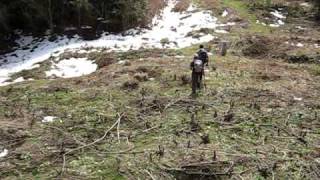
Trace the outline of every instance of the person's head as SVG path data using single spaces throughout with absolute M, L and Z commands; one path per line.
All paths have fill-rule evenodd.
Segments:
M 205 47 L 202 45 L 200 45 L 199 48 L 202 49 Z
M 197 60 L 199 56 L 197 55 L 199 54 L 194 54 L 194 58 L 193 56 L 194 60 Z

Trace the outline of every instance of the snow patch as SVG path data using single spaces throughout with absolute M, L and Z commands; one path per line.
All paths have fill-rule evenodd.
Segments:
M 279 8 L 278 10 L 275 10 L 269 13 L 275 17 L 274 21 L 275 22 L 268 25 L 271 27 L 279 27 L 283 25 L 285 25 L 284 21 L 286 18 L 286 16 L 280 11 L 283 10 Z
M 96 71 L 98 66 L 94 63 L 91 61 L 87 60 L 87 58 L 73 58 L 66 60 L 62 60 L 52 66 L 53 68 L 49 71 L 47 71 L 45 72 L 47 77 L 51 77 L 54 76 L 66 78 L 77 77 L 90 74 Z
M 301 43 L 297 43 L 296 46 L 299 47 L 303 47 L 305 46 Z
M 279 20 L 277 21 L 279 25 L 284 25 L 285 23 L 281 20 Z
M 175 58 L 180 59 L 184 59 L 186 57 L 184 56 L 177 55 L 176 57 L 175 55 Z
M 312 6 L 310 3 L 306 2 L 302 3 L 300 3 L 301 6 L 306 7 L 308 8 Z
M 2 158 L 8 155 L 8 151 L 9 150 L 5 149 L 0 153 L 0 158 Z
M 47 116 L 43 118 L 42 122 L 45 123 L 52 122 L 56 120 L 58 118 L 54 116 Z
M 213 32 L 224 34 L 228 33 L 228 31 L 224 30 L 216 30 Z
M 26 80 L 22 77 L 20 77 L 16 79 L 12 82 L 16 83 L 25 81 Z
M 282 19 L 286 19 L 286 15 L 285 17 L 280 11 L 275 10 L 272 12 L 270 13 L 277 18 Z
M 117 62 L 117 64 L 122 65 L 126 64 L 127 61 L 125 60 L 121 60 Z
M 302 30 L 304 30 L 307 29 L 301 26 L 296 26 L 296 28 Z
M 302 101 L 303 99 L 304 98 L 299 98 L 294 96 L 293 100 L 294 99 L 296 101 Z
M 229 15 L 227 14 L 229 14 L 227 10 L 224 10 L 223 14 L 222 12 L 222 17 L 225 17 Z
M 270 27 L 280 27 L 280 25 L 278 24 L 269 24 Z
M 267 24 L 263 22 L 261 22 L 258 20 L 256 20 L 256 24 L 260 24 L 264 26 L 267 26 Z
M 41 67 L 40 66 L 40 64 L 34 64 L 33 67 L 32 65 L 30 69 L 33 69 Z

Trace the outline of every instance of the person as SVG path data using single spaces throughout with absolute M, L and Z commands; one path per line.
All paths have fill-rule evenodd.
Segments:
M 196 90 L 201 88 L 201 85 L 202 77 L 204 73 L 204 64 L 202 60 L 200 60 L 198 54 L 195 54 L 193 58 L 193 60 L 190 65 L 191 71 L 192 69 L 192 95 L 194 95 L 196 94 Z
M 193 60 L 190 66 L 192 70 L 192 94 L 195 94 L 197 89 L 201 89 L 201 85 L 202 79 L 205 74 L 204 73 L 204 66 L 209 66 L 209 59 L 208 52 L 205 50 L 203 45 L 200 45 L 199 48 L 200 48 L 194 56 Z

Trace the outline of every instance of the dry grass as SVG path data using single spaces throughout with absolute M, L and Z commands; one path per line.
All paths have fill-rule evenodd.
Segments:
M 183 12 L 187 10 L 190 5 L 191 1 L 192 0 L 183 0 L 179 1 L 176 5 L 173 10 L 175 12 Z
M 216 12 L 219 13 L 223 11 L 221 8 L 221 1 L 217 0 L 201 0 L 200 3 L 200 5 L 205 9 L 214 11 L 212 12 L 214 13 Z
M 146 18 L 145 25 L 148 25 L 155 16 L 156 15 L 160 13 L 163 8 L 164 8 L 166 4 L 165 0 L 148 0 L 148 12 Z
M 19 144 L 6 147 L 11 151 L 6 161 L 7 165 L 2 167 L 2 177 L 13 177 L 17 169 L 24 177 L 32 179 L 35 172 L 41 177 L 57 177 L 61 168 L 61 154 L 67 151 L 92 142 L 101 137 L 114 121 L 118 113 L 124 113 L 119 128 L 113 130 L 99 143 L 82 151 L 66 156 L 66 170 L 63 177 L 67 179 L 96 178 L 103 177 L 111 179 L 118 174 L 125 178 L 137 177 L 144 179 L 151 177 L 169 179 L 179 178 L 188 179 L 197 179 L 200 174 L 188 174 L 195 171 L 203 173 L 207 172 L 223 174 L 229 172 L 233 178 L 241 177 L 247 179 L 258 177 L 286 176 L 291 177 L 310 176 L 312 166 L 301 166 L 292 162 L 310 163 L 309 157 L 318 158 L 314 146 L 318 135 L 316 133 L 318 126 L 312 117 L 317 110 L 319 95 L 317 88 L 318 77 L 310 74 L 298 65 L 274 60 L 262 60 L 243 58 L 238 59 L 234 56 L 214 57 L 217 70 L 206 73 L 207 88 L 195 99 L 187 97 L 191 91 L 189 84 L 190 71 L 188 65 L 190 56 L 183 60 L 170 57 L 153 57 L 142 60 L 132 58 L 130 67 L 115 63 L 99 69 L 96 73 L 84 77 L 46 82 L 38 88 L 35 83 L 26 88 L 22 84 L 14 88 L 1 88 L 0 96 L 5 109 L 11 116 L 0 115 L 1 122 L 7 122 L 16 117 L 19 111 L 23 112 L 17 120 L 25 119 L 26 125 L 21 129 L 22 135 L 27 134 L 31 137 L 22 136 L 24 141 Z M 61 122 L 46 124 L 40 123 L 41 117 L 51 114 L 61 117 Z M 291 175 L 291 168 L 300 168 L 304 170 Z M 31 131 L 27 123 L 33 119 L 35 121 Z M 19 136 L 11 131 L 11 136 L 16 140 Z M 302 107 L 300 103 L 306 103 L 311 109 Z M 31 105 L 27 106 L 27 97 L 31 98 Z M 151 76 L 156 78 L 152 81 L 144 81 Z M 307 136 L 300 135 L 302 131 L 308 131 Z M 20 159 L 14 157 L 17 153 L 22 154 Z M 303 99 L 300 101 L 294 100 L 293 96 Z M 38 170 L 32 172 L 28 167 Z M 310 146 L 304 146 L 306 140 Z M 304 114 L 302 116 L 293 112 Z M 180 77 L 186 77 L 182 81 Z M 282 156 L 286 152 L 288 156 Z

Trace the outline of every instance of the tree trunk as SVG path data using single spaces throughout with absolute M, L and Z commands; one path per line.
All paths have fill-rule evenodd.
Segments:
M 317 20 L 320 20 L 320 2 L 318 2 L 318 8 L 317 6 L 318 11 L 317 16 Z
M 50 0 L 48 0 L 48 8 L 49 22 L 50 33 L 51 35 L 54 31 L 53 19 L 52 10 L 52 1 Z
M 222 41 L 220 44 L 220 55 L 222 56 L 226 56 L 227 52 L 227 42 L 226 41 Z
M 78 28 L 80 31 L 81 21 L 81 7 L 82 6 L 78 5 Z

